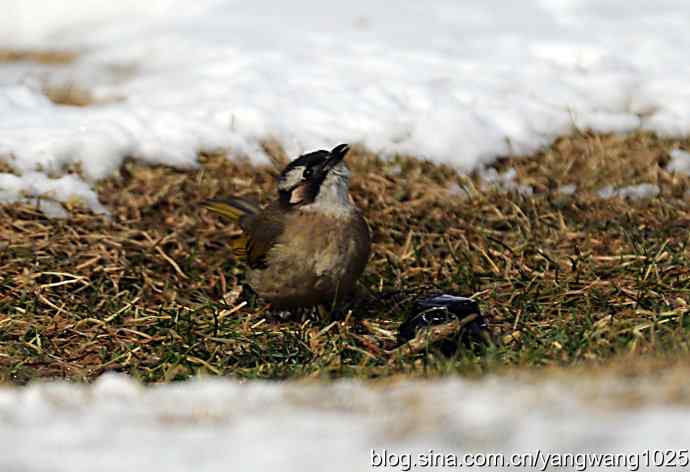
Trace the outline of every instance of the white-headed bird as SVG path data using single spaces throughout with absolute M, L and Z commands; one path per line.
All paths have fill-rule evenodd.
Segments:
M 321 305 L 327 308 L 334 308 L 333 317 L 338 318 L 341 314 L 340 309 L 364 270 L 370 254 L 370 237 L 367 223 L 349 195 L 350 172 L 344 159 L 350 147 L 343 144 L 330 151 L 322 150 L 302 155 L 290 163 L 279 175 L 277 199 L 263 209 L 253 202 L 237 197 L 209 202 L 206 206 L 210 210 L 239 223 L 243 233 L 232 242 L 233 254 L 248 264 L 247 283 L 257 294 L 278 309 L 290 309 Z

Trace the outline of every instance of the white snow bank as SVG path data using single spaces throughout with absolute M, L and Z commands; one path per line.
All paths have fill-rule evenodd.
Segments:
M 433 450 L 444 454 L 485 453 L 587 452 L 604 453 L 627 453 L 658 449 L 686 449 L 690 438 L 690 407 L 657 404 L 668 394 L 656 381 L 610 379 L 594 381 L 579 379 L 567 382 L 527 382 L 496 378 L 473 382 L 456 379 L 421 383 L 409 382 L 390 387 L 374 387 L 345 381 L 329 384 L 246 382 L 212 379 L 145 388 L 126 377 L 106 375 L 91 386 L 57 383 L 0 389 L 0 469 L 10 471 L 120 471 L 145 470 L 149 472 L 202 471 L 304 471 L 403 470 L 399 467 L 371 468 L 371 449 L 401 454 Z M 638 399 L 633 408 L 619 407 L 620 398 L 630 405 L 630 398 Z
M 3 0 L 1 4 L 3 13 L 0 19 L 0 43 L 4 48 L 50 50 L 62 48 L 82 49 L 97 43 L 102 32 L 97 31 L 118 22 L 120 29 L 138 30 L 140 34 L 145 27 L 158 21 L 162 22 L 184 14 L 188 15 L 200 10 L 204 11 L 211 3 L 207 1 L 183 2 L 175 0 L 148 0 L 144 2 L 133 0 L 120 0 L 116 2 L 105 0 L 70 0 L 63 2 L 46 2 L 42 0 Z
M 342 142 L 358 142 L 385 153 L 408 153 L 470 169 L 501 155 L 532 152 L 575 127 L 617 132 L 646 127 L 662 134 L 687 134 L 690 130 L 690 62 L 686 61 L 690 43 L 690 4 L 685 0 L 665 0 L 661 2 L 601 0 L 485 0 L 385 1 L 357 0 L 341 2 L 258 0 L 251 2 L 235 0 L 65 1 L 52 5 L 41 0 L 0 0 L 0 48 L 67 49 L 82 53 L 75 64 L 49 67 L 0 65 L 0 152 L 19 174 L 30 171 L 57 172 L 79 162 L 87 179 L 103 178 L 117 168 L 124 156 L 182 167 L 194 165 L 197 150 L 222 148 L 264 159 L 257 141 L 269 135 L 282 141 L 292 154 Z M 79 108 L 52 105 L 41 92 L 45 85 L 73 84 L 92 93 L 96 106 Z

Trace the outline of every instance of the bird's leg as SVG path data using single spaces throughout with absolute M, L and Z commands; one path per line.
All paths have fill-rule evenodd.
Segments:
M 342 321 L 346 316 L 350 307 L 352 306 L 352 302 L 345 302 L 345 295 L 340 291 L 340 286 L 336 286 L 336 291 L 330 306 L 324 304 L 319 306 L 320 313 L 323 306 L 323 311 L 330 314 L 330 320 L 335 321 Z M 326 318 L 322 311 L 322 317 Z
M 341 301 L 330 306 L 320 305 L 319 310 L 323 317 L 327 319 L 329 318 L 333 321 L 340 321 L 344 320 L 346 316 L 352 305 L 351 303 L 347 303 Z
M 347 310 L 345 306 L 343 304 L 339 304 L 331 309 L 330 312 L 330 316 L 333 321 L 342 321 L 346 315 L 347 314 Z

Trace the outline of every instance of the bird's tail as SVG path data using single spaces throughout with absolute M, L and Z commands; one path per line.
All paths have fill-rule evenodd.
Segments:
M 205 208 L 214 213 L 220 214 L 233 222 L 237 222 L 243 230 L 246 230 L 247 225 L 258 213 L 260 209 L 258 204 L 239 197 L 229 197 L 222 200 L 212 200 L 204 203 Z M 247 233 L 243 233 L 232 238 L 230 242 L 232 251 L 237 258 L 242 261 L 246 261 L 252 245 L 251 239 Z
M 242 223 L 242 219 L 247 216 L 253 216 L 257 214 L 260 209 L 257 204 L 239 197 L 229 197 L 221 200 L 211 200 L 204 203 L 204 207 L 210 211 L 221 215 L 234 222 Z

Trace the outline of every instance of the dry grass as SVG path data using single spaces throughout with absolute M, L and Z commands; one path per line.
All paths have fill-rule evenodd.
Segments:
M 226 242 L 236 230 L 198 207 L 207 198 L 234 193 L 265 198 L 273 191 L 273 171 L 223 156 L 202 156 L 200 169 L 191 173 L 127 162 L 120 174 L 99 184 L 100 199 L 114 212 L 111 221 L 73 207 L 70 221 L 47 220 L 31 207 L 0 206 L 0 380 L 22 383 L 36 377 L 62 377 L 85 381 L 107 370 L 124 370 L 148 382 L 181 379 L 200 372 L 249 378 L 434 375 L 456 372 L 473 375 L 513 368 L 586 365 L 631 365 L 630 359 L 662 358 L 671 363 L 687 358 L 690 296 L 690 249 L 688 245 L 690 202 L 685 196 L 690 180 L 663 170 L 670 149 L 690 147 L 690 142 L 666 140 L 641 133 L 625 137 L 585 134 L 561 139 L 546 151 L 530 157 L 501 159 L 496 168 L 515 167 L 518 183 L 533 187 L 530 197 L 498 188 L 485 188 L 478 176 L 459 176 L 450 168 L 403 157 L 385 161 L 359 148 L 348 158 L 354 170 L 352 193 L 373 227 L 374 253 L 364 278 L 361 299 L 346 322 L 330 323 L 311 313 L 286 322 L 272 317 L 260 302 L 244 299 L 242 267 L 234 262 Z M 431 350 L 418 354 L 392 354 L 395 330 L 415 294 L 437 289 L 475 296 L 488 318 L 498 345 L 479 352 L 461 351 L 454 359 L 445 359 Z M 603 200 L 596 191 L 606 185 L 620 186 L 643 182 L 659 184 L 662 196 L 647 201 Z M 564 184 L 576 184 L 580 190 L 572 196 L 557 191 Z
M 77 60 L 78 54 L 70 51 L 30 50 L 0 49 L 0 63 L 29 62 L 50 66 L 59 66 L 68 65 Z M 43 93 L 54 103 L 58 105 L 75 106 L 82 107 L 95 104 L 93 98 L 90 92 L 84 88 L 74 83 L 65 83 L 61 84 L 51 83 L 45 83 L 43 87 Z
M 43 92 L 47 98 L 57 105 L 84 107 L 95 104 L 93 97 L 89 91 L 75 84 L 69 83 L 65 84 L 55 84 L 45 85 L 43 88 Z
M 78 56 L 76 53 L 67 51 L 49 51 L 27 50 L 4 49 L 0 49 L 0 63 L 5 62 L 33 62 L 52 65 L 59 64 L 68 64 L 74 61 Z

